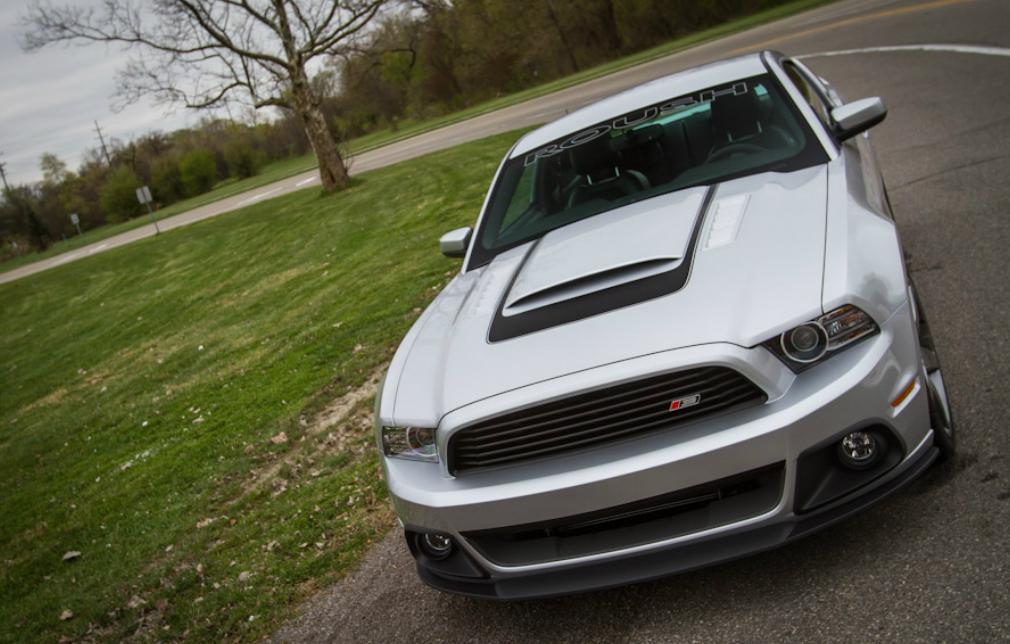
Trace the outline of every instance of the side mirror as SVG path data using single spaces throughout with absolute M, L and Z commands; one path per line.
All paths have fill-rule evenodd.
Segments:
M 464 227 L 445 233 L 440 239 L 439 244 L 441 253 L 447 257 L 454 258 L 461 258 L 465 256 L 470 242 L 473 230 L 471 227 Z
M 835 124 L 835 132 L 840 141 L 849 139 L 867 130 L 883 121 L 887 114 L 887 109 L 882 99 L 878 97 L 874 97 L 856 100 L 833 109 L 830 114 Z

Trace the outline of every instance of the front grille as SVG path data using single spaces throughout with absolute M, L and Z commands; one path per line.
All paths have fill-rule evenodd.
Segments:
M 508 464 L 560 454 L 683 424 L 713 415 L 763 403 L 766 399 L 764 392 L 741 374 L 726 367 L 702 367 L 665 374 L 576 395 L 492 418 L 459 430 L 451 437 L 448 449 L 449 468 L 453 473 Z M 696 395 L 701 397 L 696 404 L 671 411 L 671 402 L 690 398 Z

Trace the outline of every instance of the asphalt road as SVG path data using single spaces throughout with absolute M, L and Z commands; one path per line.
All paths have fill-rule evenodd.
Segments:
M 1007 268 L 1010 240 L 1010 57 L 940 51 L 888 51 L 808 58 L 808 64 L 850 98 L 881 94 L 890 107 L 890 116 L 873 134 L 914 277 L 926 306 L 944 365 L 960 436 L 960 453 L 954 461 L 932 469 L 924 478 L 858 516 L 788 547 L 720 566 L 651 583 L 555 600 L 506 604 L 450 596 L 428 589 L 417 580 L 411 559 L 396 530 L 372 550 L 358 571 L 313 599 L 276 637 L 282 641 L 481 642 L 550 642 L 931 641 L 972 642 L 1010 641 L 1010 462 L 1005 415 L 1010 406 L 1010 282 Z M 475 126 L 481 135 L 556 115 L 562 105 L 573 105 L 647 79 L 741 50 L 768 46 L 794 54 L 930 43 L 1010 48 L 1010 1 L 874 3 L 856 0 L 846 2 L 685 52 L 542 100 L 507 110 L 516 120 L 503 123 L 505 111 L 456 128 L 459 133 Z

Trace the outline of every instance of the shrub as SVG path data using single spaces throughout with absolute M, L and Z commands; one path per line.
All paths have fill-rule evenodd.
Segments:
M 100 202 L 108 222 L 115 222 L 124 221 L 138 214 L 141 207 L 136 196 L 136 189 L 142 185 L 140 178 L 127 166 L 119 166 L 111 171 L 100 189 Z
M 171 203 L 180 199 L 185 195 L 185 187 L 182 180 L 178 159 L 172 156 L 158 157 L 152 170 L 151 187 L 154 199 L 160 203 L 165 204 Z
M 179 164 L 179 169 L 186 196 L 193 196 L 201 194 L 211 189 L 216 181 L 217 172 L 214 158 L 211 152 L 204 150 L 195 150 L 183 156 Z
M 231 176 L 242 179 L 254 176 L 265 161 L 265 155 L 260 151 L 253 148 L 248 142 L 240 140 L 234 140 L 225 145 L 224 152 L 225 159 Z

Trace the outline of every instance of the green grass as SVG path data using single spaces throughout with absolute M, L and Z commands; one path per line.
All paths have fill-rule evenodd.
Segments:
M 111 640 L 131 635 L 211 641 L 257 639 L 271 632 L 305 596 L 344 573 L 392 523 L 369 426 L 370 400 L 358 403 L 350 419 L 319 431 L 316 413 L 331 400 L 362 385 L 385 364 L 413 320 L 459 266 L 437 254 L 438 234 L 473 220 L 498 159 L 519 134 L 509 133 L 359 176 L 347 191 L 325 198 L 318 189 L 306 189 L 0 286 L 5 313 L 0 321 L 0 508 L 0 641 L 55 641 L 63 635 Z M 62 562 L 66 551 L 81 551 L 80 560 Z M 67 622 L 58 618 L 64 608 L 75 613 Z M 270 441 L 284 431 L 288 442 Z
M 176 215 L 225 198 L 275 182 L 312 169 L 318 166 L 313 155 L 304 155 L 268 164 L 258 175 L 242 180 L 229 179 L 221 182 L 211 191 L 173 204 L 156 212 L 159 220 Z M 0 263 L 0 270 L 6 271 L 56 255 L 74 250 L 81 247 L 151 223 L 150 217 L 145 215 L 123 222 L 104 225 L 87 231 L 82 235 L 69 238 L 52 244 L 46 251 L 19 256 Z
M 680 51 L 696 45 L 802 12 L 835 1 L 831 0 L 795 0 L 787 3 L 707 29 L 601 65 L 515 93 L 488 101 L 440 117 L 418 121 L 402 121 L 396 130 L 386 129 L 367 134 L 346 143 L 343 148 L 352 155 L 359 154 L 443 127 L 548 94 Z M 309 154 L 268 164 L 259 175 L 245 180 L 228 182 L 203 195 L 177 203 L 159 212 L 159 217 L 168 217 L 249 190 L 266 185 L 317 167 L 314 155 Z M 117 224 L 111 224 L 94 229 L 81 236 L 58 242 L 45 251 L 16 257 L 0 263 L 0 270 L 5 271 L 74 249 L 147 224 L 149 219 L 144 217 Z

